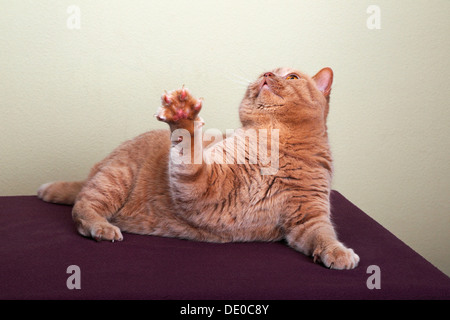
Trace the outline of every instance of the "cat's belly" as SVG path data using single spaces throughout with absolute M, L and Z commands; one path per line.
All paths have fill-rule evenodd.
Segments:
M 279 220 L 272 210 L 255 210 L 255 208 L 246 208 L 243 210 L 234 210 L 218 212 L 213 212 L 206 210 L 195 215 L 195 216 L 187 214 L 180 214 L 181 219 L 188 225 L 202 231 L 202 240 L 211 241 L 227 242 L 240 241 L 275 241 L 283 238 L 283 231 L 278 222 Z
M 230 236 L 231 240 L 236 242 L 241 241 L 277 241 L 283 239 L 284 237 L 282 230 L 278 227 L 274 225 L 259 225 L 254 227 L 246 228 L 238 228 L 229 231 Z
M 190 239 L 199 241 L 220 242 L 261 241 L 274 241 L 281 240 L 284 236 L 282 230 L 277 223 L 263 212 L 239 213 L 232 213 L 224 212 L 217 218 L 211 219 L 211 213 L 206 211 L 198 214 L 194 217 L 188 214 L 175 210 L 168 210 L 166 201 L 154 202 L 144 203 L 130 203 L 122 208 L 122 214 L 113 222 L 123 231 L 133 233 Z

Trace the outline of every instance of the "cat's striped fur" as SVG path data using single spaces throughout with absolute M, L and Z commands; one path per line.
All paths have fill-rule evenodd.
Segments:
M 73 218 L 80 234 L 100 240 L 123 240 L 122 231 L 127 232 L 215 242 L 246 241 L 271 241 L 285 239 L 290 246 L 331 268 L 350 269 L 357 266 L 360 257 L 338 241 L 330 219 L 330 186 L 332 174 L 332 160 L 328 141 L 326 124 L 333 73 L 329 68 L 323 69 L 312 78 L 296 70 L 280 68 L 264 74 L 249 86 L 239 109 L 242 128 L 226 139 L 209 145 L 203 150 L 205 158 L 213 148 L 218 155 L 230 155 L 237 146 L 250 144 L 248 137 L 259 129 L 277 129 L 279 133 L 279 154 L 278 171 L 272 175 L 261 175 L 262 163 L 227 163 L 178 164 L 175 160 L 180 152 L 177 147 L 181 140 L 169 133 L 177 129 L 186 129 L 192 135 L 194 131 L 194 120 L 201 120 L 198 116 L 203 101 L 196 99 L 184 88 L 163 95 L 157 119 L 169 123 L 171 131 L 151 131 L 124 143 L 103 160 L 94 166 L 88 178 L 80 182 L 58 182 L 43 184 L 37 192 L 44 201 L 73 204 Z M 247 147 L 245 157 L 249 156 Z

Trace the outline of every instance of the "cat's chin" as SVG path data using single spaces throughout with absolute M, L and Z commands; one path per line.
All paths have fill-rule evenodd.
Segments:
M 267 105 L 279 105 L 283 103 L 284 99 L 270 88 L 271 87 L 267 85 L 263 85 L 259 93 L 257 101 L 258 104 Z

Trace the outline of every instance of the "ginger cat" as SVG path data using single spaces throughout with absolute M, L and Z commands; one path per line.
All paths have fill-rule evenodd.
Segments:
M 250 84 L 240 105 L 239 112 L 242 127 L 224 140 L 212 142 L 200 151 L 200 161 L 193 161 L 199 154 L 194 135 L 203 120 L 198 116 L 203 101 L 194 98 L 185 87 L 162 95 L 162 105 L 156 115 L 157 119 L 169 123 L 170 129 L 150 131 L 122 144 L 107 157 L 93 167 L 87 179 L 79 182 L 58 182 L 43 184 L 38 191 L 38 197 L 48 202 L 74 204 L 72 215 L 80 234 L 98 240 L 123 241 L 122 232 L 162 236 L 214 242 L 249 241 L 274 241 L 285 239 L 292 248 L 312 257 L 314 261 L 334 269 L 351 269 L 356 267 L 359 261 L 358 255 L 338 241 L 331 221 L 329 200 L 332 171 L 332 160 L 328 141 L 326 121 L 329 109 L 329 98 L 333 76 L 331 68 L 324 68 L 313 77 L 292 69 L 280 68 L 263 74 Z M 260 129 L 277 130 L 279 140 L 271 143 L 278 148 L 277 170 L 272 174 L 261 174 L 264 165 L 260 161 L 239 163 L 235 161 L 218 163 L 210 158 L 235 157 L 235 147 L 244 146 L 244 159 L 250 160 L 251 139 Z M 191 139 L 191 150 L 178 147 Z M 180 162 L 180 156 L 187 156 L 190 161 Z

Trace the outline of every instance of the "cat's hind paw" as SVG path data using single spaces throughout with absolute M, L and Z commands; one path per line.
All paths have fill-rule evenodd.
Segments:
M 201 121 L 201 118 L 197 116 L 202 107 L 202 99 L 197 99 L 193 97 L 188 89 L 183 86 L 181 89 L 172 91 L 168 93 L 164 93 L 161 97 L 162 106 L 158 110 L 155 116 L 158 120 L 171 124 L 179 122 L 183 120 L 197 121 Z

